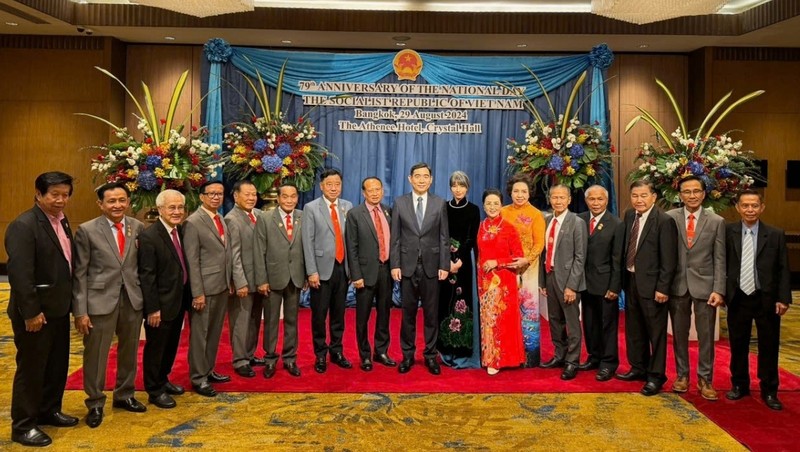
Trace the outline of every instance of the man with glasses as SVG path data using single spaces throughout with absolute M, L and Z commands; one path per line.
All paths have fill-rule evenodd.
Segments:
M 202 204 L 186 221 L 184 239 L 187 262 L 189 268 L 192 299 L 190 321 L 189 369 L 193 389 L 202 396 L 211 397 L 216 396 L 216 391 L 210 383 L 222 383 L 230 381 L 230 376 L 219 374 L 214 369 L 224 319 L 227 308 L 229 291 L 233 290 L 231 281 L 246 281 L 241 264 L 241 260 L 234 260 L 232 242 L 227 225 L 218 211 L 223 201 L 224 187 L 220 181 L 209 181 L 200 186 L 200 199 Z M 241 287 L 236 287 L 236 294 L 240 297 L 248 296 L 248 288 L 245 282 Z

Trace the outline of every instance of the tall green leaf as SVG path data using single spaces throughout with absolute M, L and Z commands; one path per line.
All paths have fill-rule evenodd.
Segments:
M 759 96 L 765 92 L 764 90 L 757 90 L 746 95 L 739 99 L 728 107 L 711 126 L 705 136 L 707 138 L 712 135 L 714 130 L 717 126 L 733 109 L 742 104 L 754 98 Z
M 156 146 L 161 143 L 159 132 L 159 126 L 157 117 L 155 112 L 155 108 L 149 88 L 146 83 L 142 82 L 142 85 L 145 97 L 145 101 L 149 116 L 149 120 L 151 129 Z
M 173 126 L 173 120 L 177 106 L 186 82 L 189 72 L 187 69 L 181 75 L 173 91 L 165 121 L 165 126 L 164 130 L 166 135 L 168 135 Z
M 667 95 L 672 105 L 678 119 L 681 130 L 682 135 L 684 139 L 688 139 L 688 132 L 685 121 L 680 108 L 675 98 L 671 92 L 665 84 L 660 80 L 656 77 L 656 82 L 662 89 Z
M 284 62 L 279 73 L 276 88 L 277 92 L 276 97 L 276 101 L 274 107 L 274 113 L 273 115 L 276 119 L 280 117 L 280 111 L 282 99 L 283 86 L 286 66 L 288 62 L 288 59 L 284 61 Z
M 577 95 L 577 94 L 587 75 L 587 71 L 584 71 L 580 76 L 573 89 L 566 105 L 564 114 L 562 122 L 561 137 L 562 141 L 566 136 L 567 130 L 570 118 L 570 111 Z

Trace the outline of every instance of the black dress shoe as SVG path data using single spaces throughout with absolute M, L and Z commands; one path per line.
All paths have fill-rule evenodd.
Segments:
M 37 428 L 34 428 L 25 432 L 18 432 L 12 431 L 11 437 L 12 441 L 26 446 L 39 447 L 49 446 L 52 442 L 52 439 L 44 432 Z
M 415 362 L 411 359 L 403 359 L 398 368 L 399 372 L 399 373 L 403 374 L 409 372 L 414 363 Z
M 174 395 L 181 395 L 185 393 L 185 389 L 180 385 L 174 384 L 168 381 L 164 387 L 167 394 Z
M 373 356 L 373 361 L 381 364 L 388 367 L 393 367 L 397 366 L 397 363 L 393 360 L 386 354 L 385 353 L 383 354 L 377 354 Z
M 251 359 L 250 358 L 249 364 L 251 367 L 264 366 L 266 365 L 266 360 L 263 358 L 259 358 L 255 357 Z
M 325 357 L 320 357 L 316 359 L 314 368 L 317 373 L 325 373 L 327 369 L 327 363 Z
M 176 404 L 175 400 L 167 393 L 161 393 L 160 395 L 155 397 L 151 396 L 148 397 L 148 402 L 154 405 L 159 408 L 166 409 L 175 408 Z
M 208 381 L 215 383 L 225 383 L 231 381 L 231 377 L 227 375 L 220 374 L 214 371 L 213 371 L 209 374 L 208 379 Z
M 263 374 L 264 378 L 270 379 L 271 378 L 275 375 L 276 371 L 276 367 L 275 363 L 268 363 L 270 364 L 265 364 L 264 371 L 263 369 Z
M 283 367 L 287 370 L 290 375 L 294 377 L 298 377 L 302 374 L 301 373 L 299 368 L 295 362 L 290 362 L 292 363 L 284 363 Z
M 557 368 L 564 367 L 565 364 L 563 360 L 560 360 L 554 357 L 550 360 L 541 364 L 540 365 L 541 368 Z
M 660 386 L 653 382 L 647 382 L 643 387 L 640 392 L 642 394 L 646 396 L 653 396 L 659 393 L 661 388 L 660 387 Z
M 773 394 L 768 394 L 764 396 L 762 392 L 762 400 L 766 403 L 767 407 L 773 410 L 779 411 L 783 409 L 782 403 L 778 400 L 777 395 Z
M 438 363 L 436 358 L 426 358 L 425 360 L 425 364 L 431 374 L 436 375 L 440 375 L 441 371 L 441 369 L 439 363 Z
M 86 424 L 91 428 L 95 428 L 99 426 L 102 422 L 103 418 L 103 407 L 96 407 L 90 409 L 87 415 L 86 420 Z
M 213 386 L 206 382 L 205 382 L 200 385 L 193 385 L 194 391 L 200 395 L 207 397 L 214 397 L 218 394 L 213 387 Z
M 251 378 L 255 376 L 255 372 L 249 364 L 245 364 L 245 365 L 238 367 L 234 369 L 237 375 L 247 378 Z
M 596 380 L 601 382 L 608 381 L 613 377 L 613 371 L 607 368 L 603 368 L 598 371 L 595 377 Z
M 141 413 L 146 411 L 146 407 L 141 403 L 133 397 L 125 400 L 114 400 L 112 406 L 116 408 L 122 408 L 128 411 L 133 412 Z
M 577 374 L 578 369 L 576 365 L 572 364 L 566 364 L 564 369 L 560 377 L 563 380 L 571 380 L 575 378 Z
M 373 369 L 373 365 L 372 361 L 368 358 L 364 359 L 363 359 L 360 365 L 360 368 L 364 371 L 370 371 Z
M 56 412 L 46 417 L 39 419 L 38 424 L 41 425 L 47 425 L 59 427 L 71 427 L 77 425 L 79 421 L 77 417 L 70 416 L 65 414 L 61 412 Z
M 578 370 L 583 371 L 593 370 L 599 368 L 599 363 L 590 361 L 586 361 L 586 362 L 579 364 L 577 367 Z
M 642 373 L 635 372 L 631 370 L 631 371 L 621 374 L 616 374 L 616 378 L 623 381 L 646 381 L 647 377 L 646 374 Z
M 349 369 L 353 367 L 350 361 L 346 359 L 342 353 L 335 353 L 331 355 L 331 362 L 344 369 Z
M 729 400 L 738 400 L 750 394 L 750 389 L 740 386 L 733 386 L 730 391 L 726 392 L 726 398 Z

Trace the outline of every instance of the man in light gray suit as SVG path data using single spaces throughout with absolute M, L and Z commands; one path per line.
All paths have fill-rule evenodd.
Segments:
M 342 187 L 342 175 L 337 169 L 326 169 L 320 175 L 320 185 L 323 195 L 307 204 L 304 209 L 305 221 L 302 232 L 305 261 L 308 283 L 311 289 L 310 298 L 312 313 L 312 331 L 314 351 L 316 356 L 315 371 L 323 374 L 327 369 L 326 357 L 330 352 L 332 362 L 342 368 L 349 369 L 352 365 L 343 354 L 342 339 L 345 326 L 345 307 L 348 284 L 348 275 L 345 240 L 345 225 L 347 212 L 353 207 L 350 202 L 339 198 Z M 329 327 L 330 343 L 326 343 L 326 320 L 329 316 Z
M 676 363 L 677 377 L 672 387 L 673 392 L 687 392 L 689 384 L 689 363 L 688 342 L 692 309 L 695 315 L 695 323 L 699 344 L 698 369 L 698 390 L 703 398 L 713 401 L 719 399 L 712 385 L 714 356 L 714 337 L 717 307 L 723 304 L 726 287 L 725 221 L 722 217 L 702 207 L 706 192 L 706 182 L 696 176 L 688 176 L 679 183 L 679 195 L 685 207 L 672 210 L 667 213 L 676 221 L 679 237 L 677 270 L 672 284 L 668 307 L 673 330 L 673 345 Z
M 542 294 L 547 298 L 551 337 L 555 348 L 555 357 L 540 366 L 544 368 L 564 367 L 561 376 L 561 380 L 570 380 L 576 377 L 581 351 L 580 292 L 586 290 L 584 264 L 588 241 L 585 222 L 568 209 L 571 199 L 569 187 L 562 185 L 555 185 L 549 189 L 549 201 L 553 210 L 551 214 L 546 215 L 547 228 L 545 234 L 546 240 L 545 251 L 542 255 L 541 275 L 539 281 Z
M 243 271 L 244 281 L 235 281 L 238 274 L 234 273 L 234 286 L 239 287 L 247 286 L 248 294 L 244 297 L 230 296 L 228 307 L 229 327 L 234 372 L 243 377 L 250 378 L 256 376 L 251 364 L 256 364 L 255 354 L 261 322 L 262 296 L 256 290 L 253 254 L 254 233 L 257 222 L 264 218 L 261 211 L 254 209 L 258 198 L 258 193 L 254 184 L 247 180 L 240 180 L 233 185 L 233 194 L 235 205 L 225 216 L 225 221 L 229 231 L 232 249 L 233 259 L 240 262 Z
M 263 342 L 266 364 L 263 372 L 264 378 L 272 378 L 275 373 L 278 356 L 276 352 L 281 310 L 283 305 L 283 324 L 284 328 L 282 358 L 284 367 L 291 376 L 300 377 L 300 370 L 296 363 L 298 342 L 297 321 L 300 291 L 306 284 L 306 274 L 303 250 L 303 212 L 295 208 L 298 201 L 298 189 L 294 184 L 284 183 L 278 190 L 278 201 L 279 207 L 264 215 L 257 221 L 254 242 L 254 268 L 256 284 L 259 292 L 266 297 L 264 307 L 265 324 Z
M 85 403 L 89 411 L 85 421 L 91 429 L 101 425 L 106 397 L 104 393 L 109 350 L 115 333 L 118 337 L 117 360 L 117 374 L 113 406 L 133 412 L 144 412 L 147 408 L 134 398 L 134 383 L 137 365 L 139 339 L 143 318 L 143 298 L 139 283 L 136 238 L 144 227 L 140 221 L 125 215 L 130 201 L 130 192 L 123 183 L 109 183 L 97 188 L 98 204 L 103 215 L 80 225 L 75 237 L 76 252 L 74 264 L 73 287 L 73 311 L 76 329 L 83 335 L 84 349 L 83 355 Z
M 230 376 L 217 374 L 214 370 L 221 332 L 227 307 L 229 290 L 232 290 L 231 281 L 247 281 L 244 277 L 241 262 L 233 259 L 233 248 L 227 226 L 217 211 L 221 205 L 224 197 L 223 184 L 218 181 L 208 181 L 200 187 L 200 198 L 202 205 L 186 219 L 183 242 L 189 274 L 189 279 L 192 296 L 192 310 L 190 316 L 189 370 L 193 388 L 198 394 L 208 397 L 216 397 L 216 392 L 210 382 L 219 383 L 230 381 Z M 236 292 L 239 297 L 245 297 L 248 292 L 246 283 L 236 288 Z

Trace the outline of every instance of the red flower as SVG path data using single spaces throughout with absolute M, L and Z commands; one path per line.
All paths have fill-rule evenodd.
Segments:
M 153 141 L 152 137 L 148 137 L 143 141 L 147 144 L 152 144 L 153 142 Z
M 193 125 L 192 127 L 192 131 L 195 132 L 199 131 L 198 130 L 197 126 Z
M 166 120 L 164 119 L 160 119 L 160 123 L 161 125 L 165 125 L 166 124 Z
M 612 153 L 612 154 L 616 152 L 616 149 L 614 145 L 612 144 L 610 147 L 610 153 Z

